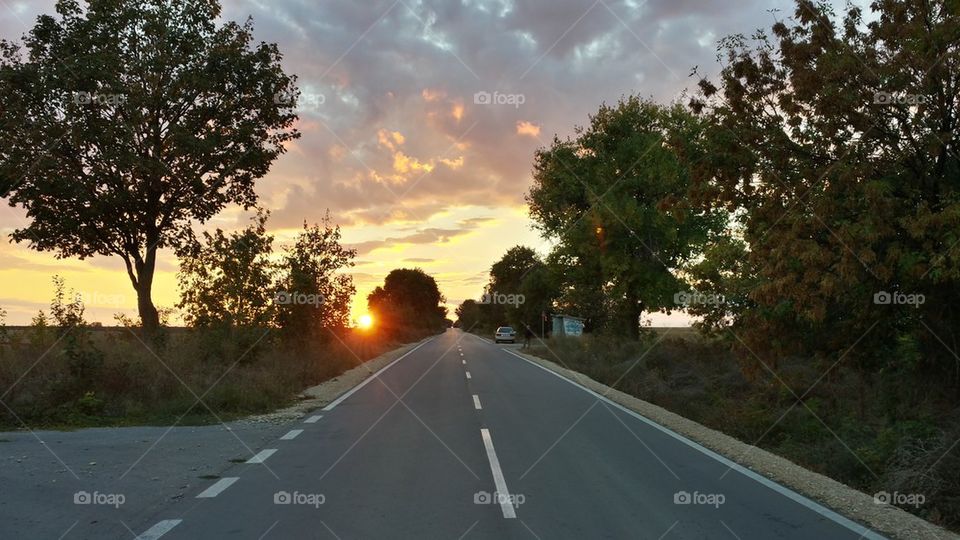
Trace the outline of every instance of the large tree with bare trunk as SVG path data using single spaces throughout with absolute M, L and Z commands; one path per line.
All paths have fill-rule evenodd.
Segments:
M 12 234 L 13 239 L 41 251 L 53 251 L 60 257 L 120 256 L 137 293 L 139 313 L 145 330 L 155 329 L 160 322 L 151 295 L 158 249 L 178 249 L 186 244 L 193 223 L 206 221 L 231 203 L 248 208 L 256 203 L 254 183 L 284 151 L 284 144 L 300 135 L 295 129 L 296 80 L 282 71 L 277 45 L 253 41 L 251 22 L 216 24 L 221 10 L 218 0 L 88 0 L 59 0 L 55 16 L 42 15 L 20 44 L 0 40 L 0 195 L 26 211 L 29 223 Z

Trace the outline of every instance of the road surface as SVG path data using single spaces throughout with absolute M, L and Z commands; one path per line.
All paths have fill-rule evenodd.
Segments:
M 345 538 L 645 538 L 877 538 L 874 534 L 796 494 L 741 469 L 727 473 L 730 465 L 694 444 L 655 426 L 586 390 L 509 352 L 510 346 L 498 346 L 456 329 L 430 339 L 333 403 L 277 431 L 275 438 L 263 442 L 246 462 L 229 465 L 176 500 L 149 508 L 128 508 L 118 537 L 165 538 Z M 109 504 L 72 506 L 69 517 L 51 515 L 49 519 L 81 523 L 66 538 L 85 537 L 89 520 L 111 520 Z

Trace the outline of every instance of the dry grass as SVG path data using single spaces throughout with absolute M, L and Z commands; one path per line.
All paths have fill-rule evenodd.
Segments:
M 127 328 L 75 329 L 70 332 L 87 332 L 79 347 L 58 329 L 52 328 L 41 334 L 34 329 L 9 329 L 7 342 L 0 348 L 0 387 L 7 392 L 1 400 L 12 410 L 0 409 L 0 424 L 5 428 L 146 424 L 168 424 L 183 416 L 181 423 L 204 423 L 243 415 L 267 412 L 291 403 L 301 390 L 336 376 L 398 345 L 354 331 L 324 335 L 308 340 L 293 340 L 276 330 L 258 329 L 200 330 L 166 329 L 159 339 L 149 339 Z

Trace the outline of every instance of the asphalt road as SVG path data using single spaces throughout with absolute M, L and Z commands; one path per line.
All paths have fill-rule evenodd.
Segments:
M 263 441 L 251 462 L 233 464 L 209 480 L 197 484 L 175 503 L 127 509 L 126 537 L 159 538 L 519 538 L 858 538 L 874 534 L 798 495 L 740 468 L 728 473 L 730 463 L 503 349 L 459 330 L 451 330 L 424 343 L 331 405 L 277 431 L 275 439 Z M 80 527 L 65 537 L 84 537 Z

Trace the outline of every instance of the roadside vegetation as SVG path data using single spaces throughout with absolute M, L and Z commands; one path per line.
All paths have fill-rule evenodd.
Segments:
M 951 450 L 960 436 L 960 418 L 955 413 L 944 418 L 942 404 L 933 399 L 917 399 L 922 392 L 904 385 L 894 390 L 879 384 L 880 376 L 862 380 L 860 375 L 846 370 L 822 379 L 824 367 L 801 357 L 784 358 L 774 373 L 749 378 L 726 344 L 679 329 L 657 328 L 638 341 L 595 335 L 535 340 L 529 352 L 702 424 L 779 455 L 870 494 L 923 494 L 923 504 L 901 506 L 932 522 L 957 530 L 960 494 L 960 457 Z M 891 409 L 891 399 L 912 404 Z
M 587 319 L 583 339 L 550 337 L 535 353 L 869 492 L 896 494 L 890 501 L 944 526 L 960 527 L 960 448 L 960 340 L 960 160 L 957 121 L 960 116 L 960 17 L 950 2 L 876 0 L 867 15 L 854 5 L 838 15 L 817 1 L 797 0 L 791 16 L 777 15 L 771 30 L 727 37 L 719 42 L 720 75 L 713 80 L 696 75 L 698 90 L 683 103 L 662 104 L 634 95 L 600 107 L 571 139 L 556 139 L 534 155 L 534 182 L 527 199 L 534 224 L 554 247 L 545 255 L 518 245 L 493 266 L 482 298 L 465 302 L 457 309 L 460 327 L 485 333 L 504 323 L 540 335 L 539 313 L 563 313 Z M 664 339 L 643 323 L 645 314 L 679 312 L 696 316 L 699 339 Z M 525 303 L 501 305 L 495 300 L 524 292 Z
M 55 276 L 55 294 L 48 311 L 39 311 L 30 327 L 3 328 L 0 346 L 0 386 L 8 390 L 1 398 L 0 429 L 112 425 L 212 423 L 272 410 L 293 403 L 302 390 L 334 377 L 405 342 L 417 340 L 442 330 L 444 312 L 437 295 L 432 306 L 425 303 L 437 289 L 434 279 L 419 270 L 396 270 L 389 275 L 413 273 L 418 282 L 398 290 L 389 276 L 383 289 L 390 292 L 391 313 L 383 309 L 383 301 L 370 301 L 382 324 L 370 329 L 349 326 L 349 305 L 355 291 L 350 276 L 342 271 L 351 265 L 353 252 L 340 245 L 340 229 L 330 224 L 307 226 L 278 258 L 272 253 L 273 238 L 265 232 L 266 215 L 260 213 L 248 229 L 227 233 L 218 229 L 183 253 L 180 271 L 181 301 L 176 311 L 187 323 L 187 327 L 169 327 L 163 317 L 159 328 L 151 332 L 119 314 L 117 328 L 94 325 L 85 320 L 82 299 Z M 167 316 L 176 310 L 160 310 Z
M 351 325 L 349 307 L 355 291 L 349 271 L 356 253 L 340 244 L 340 229 L 327 217 L 319 224 L 306 224 L 293 242 L 274 253 L 274 238 L 266 232 L 268 214 L 259 208 L 256 183 L 299 136 L 297 78 L 284 71 L 279 46 L 255 40 L 252 22 L 222 22 L 220 1 L 185 2 L 109 0 L 57 0 L 55 15 L 41 15 L 20 42 L 0 41 L 0 194 L 27 217 L 10 239 L 63 258 L 118 257 L 137 296 L 138 321 L 118 314 L 116 328 L 103 328 L 86 321 L 83 302 L 58 277 L 49 311 L 38 313 L 29 328 L 0 328 L 0 428 L 212 421 L 269 410 L 288 403 L 306 387 L 328 379 L 401 343 L 440 331 L 445 313 L 434 279 L 416 269 L 414 284 L 398 288 L 386 282 L 387 298 L 370 299 L 384 326 L 358 330 Z M 152 295 L 158 255 L 165 249 L 179 257 L 180 300 L 175 312 L 186 328 L 168 326 L 174 308 L 157 308 Z M 201 227 L 229 206 L 255 212 L 251 225 L 235 232 Z

